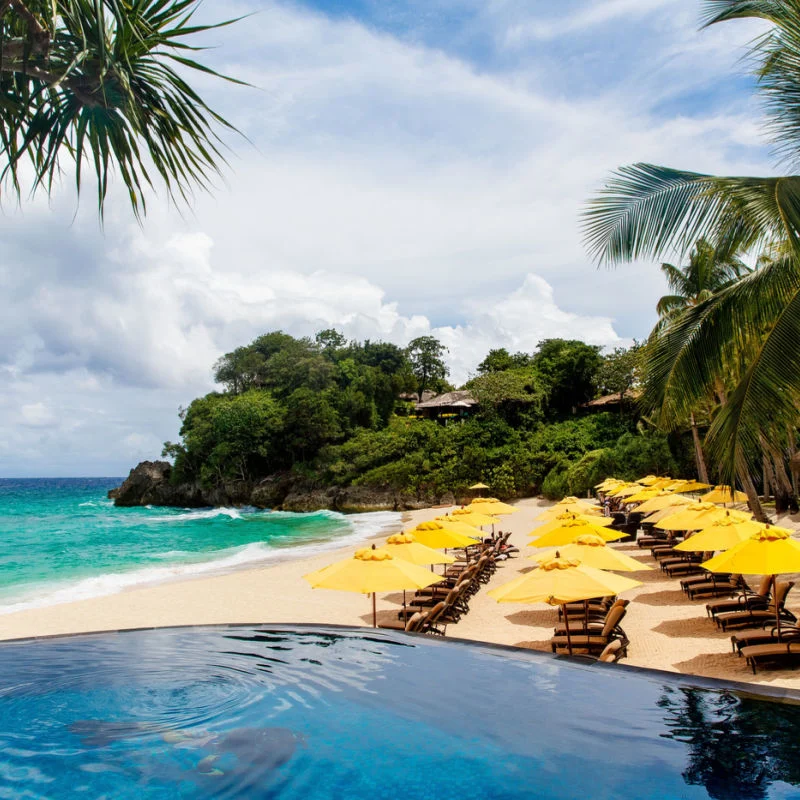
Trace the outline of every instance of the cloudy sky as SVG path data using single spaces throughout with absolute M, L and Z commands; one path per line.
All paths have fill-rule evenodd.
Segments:
M 308 335 L 323 327 L 337 327 L 349 336 L 405 342 L 430 331 L 448 344 L 453 378 L 462 381 L 492 346 L 531 351 L 544 336 L 567 336 L 609 346 L 647 335 L 663 285 L 655 263 L 598 271 L 581 247 L 580 208 L 611 168 L 639 160 L 722 174 L 760 174 L 773 169 L 759 125 L 759 108 L 741 57 L 758 28 L 737 22 L 699 32 L 700 0 L 371 0 L 286 2 L 213 0 L 201 13 L 211 20 L 253 12 L 247 20 L 213 34 L 207 58 L 215 67 L 252 83 L 252 89 L 199 80 L 205 98 L 244 132 L 248 139 L 230 139 L 230 167 L 214 193 L 179 212 L 154 196 L 145 224 L 138 228 L 116 186 L 101 231 L 89 193 L 79 207 L 69 180 L 49 201 L 41 197 L 4 207 L 0 221 L 0 476 L 123 475 L 139 459 L 158 457 L 163 440 L 177 438 L 177 408 L 212 388 L 211 365 L 219 355 L 270 329 Z

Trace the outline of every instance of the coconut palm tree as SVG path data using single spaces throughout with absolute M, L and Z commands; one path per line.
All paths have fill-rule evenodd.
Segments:
M 756 495 L 748 476 L 760 466 L 760 442 L 785 437 L 787 425 L 795 425 L 800 394 L 800 370 L 796 369 L 800 335 L 800 176 L 752 177 L 723 177 L 639 163 L 619 169 L 591 202 L 585 216 L 586 244 L 601 264 L 687 252 L 702 236 L 716 242 L 720 252 L 735 253 L 784 242 L 783 254 L 715 294 L 686 309 L 658 338 L 658 351 L 652 354 L 646 393 L 659 401 L 662 415 L 685 418 L 710 389 L 735 376 L 735 380 L 711 426 L 707 441 L 729 483 L 739 474 L 749 495 Z M 705 25 L 711 25 L 734 19 L 757 18 L 771 22 L 771 30 L 751 46 L 760 90 L 766 95 L 768 125 L 780 155 L 791 164 L 800 162 L 800 0 L 705 0 Z
M 203 26 L 192 21 L 199 0 L 0 0 L 0 156 L 3 160 L 2 185 L 19 198 L 24 180 L 32 174 L 32 188 L 50 192 L 62 169 L 62 161 L 72 161 L 79 193 L 85 168 L 96 173 L 99 211 L 102 217 L 110 173 L 116 170 L 127 188 L 130 202 L 137 217 L 146 211 L 145 193 L 159 177 L 171 198 L 186 202 L 195 188 L 206 189 L 224 161 L 218 131 L 232 127 L 203 101 L 187 81 L 192 72 L 224 77 L 193 59 L 196 37 L 233 21 Z

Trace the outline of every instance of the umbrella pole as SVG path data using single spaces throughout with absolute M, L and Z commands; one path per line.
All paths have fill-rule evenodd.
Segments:
M 565 623 L 565 628 L 567 641 L 568 651 L 569 655 L 572 655 L 572 647 L 570 631 L 569 624 L 569 619 L 567 613 L 567 609 L 566 604 L 562 604 L 562 610 L 564 615 Z
M 407 623 L 407 618 L 406 597 L 406 591 L 404 588 L 403 593 L 403 613 L 404 623 Z
M 377 629 L 376 606 L 376 596 L 374 592 L 372 594 L 372 599 L 373 621 L 373 627 Z
M 777 638 L 780 642 L 781 635 L 780 620 L 780 611 L 777 602 L 777 576 L 773 574 L 772 578 L 773 588 L 773 601 L 776 607 L 776 628 Z

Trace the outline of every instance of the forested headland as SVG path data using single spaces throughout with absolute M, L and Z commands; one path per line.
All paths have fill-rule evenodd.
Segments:
M 546 339 L 531 353 L 510 353 L 504 349 L 491 350 L 464 386 L 478 403 L 467 416 L 446 415 L 435 421 L 416 414 L 415 399 L 449 390 L 446 349 L 432 336 L 416 338 L 404 348 L 386 342 L 348 341 L 335 330 L 324 330 L 313 338 L 297 338 L 276 330 L 219 358 L 213 373 L 220 388 L 181 409 L 180 442 L 166 442 L 163 453 L 173 463 L 156 462 L 133 489 L 116 497 L 119 504 L 144 502 L 183 505 L 242 503 L 293 510 L 407 508 L 464 498 L 470 485 L 481 480 L 500 498 L 537 494 L 553 497 L 585 493 L 608 474 L 633 477 L 651 472 L 676 475 L 696 473 L 689 432 L 660 433 L 641 415 L 629 392 L 637 384 L 639 348 L 635 347 L 602 354 L 601 348 L 576 340 Z M 597 411 L 584 405 L 595 397 L 619 394 L 612 411 Z

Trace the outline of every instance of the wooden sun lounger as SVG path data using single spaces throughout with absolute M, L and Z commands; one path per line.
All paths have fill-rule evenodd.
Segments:
M 570 634 L 569 641 L 566 635 L 558 635 L 551 638 L 551 648 L 554 653 L 567 651 L 570 644 L 573 650 L 586 650 L 591 654 L 600 654 L 613 639 L 628 639 L 619 624 L 626 614 L 627 608 L 620 606 L 616 606 L 609 612 L 604 625 L 600 632 L 596 634 Z
M 729 600 L 716 600 L 706 605 L 707 615 L 713 618 L 718 614 L 734 611 L 740 611 L 746 608 L 766 608 L 770 600 L 772 581 L 770 576 L 764 576 L 757 592 L 754 592 L 745 585 L 744 592 L 742 596 Z
M 766 663 L 786 662 L 793 664 L 800 659 L 800 641 L 793 640 L 778 643 L 749 646 L 742 648 L 741 652 L 755 675 L 757 666 Z
M 800 640 L 800 629 L 788 622 L 786 626 L 782 625 L 778 636 L 778 630 L 776 625 L 766 625 L 760 629 L 743 631 L 737 633 L 731 636 L 732 650 L 740 655 L 743 648 L 750 646 L 774 644 L 784 641 L 795 640 Z
M 795 582 L 777 582 L 775 596 L 770 604 L 764 609 L 747 609 L 740 611 L 717 614 L 714 618 L 717 625 L 724 631 L 734 627 L 758 627 L 775 619 L 779 615 L 781 619 L 785 619 L 792 622 L 796 622 L 796 617 L 784 607 L 786 598 Z M 776 616 L 776 603 L 778 612 Z

